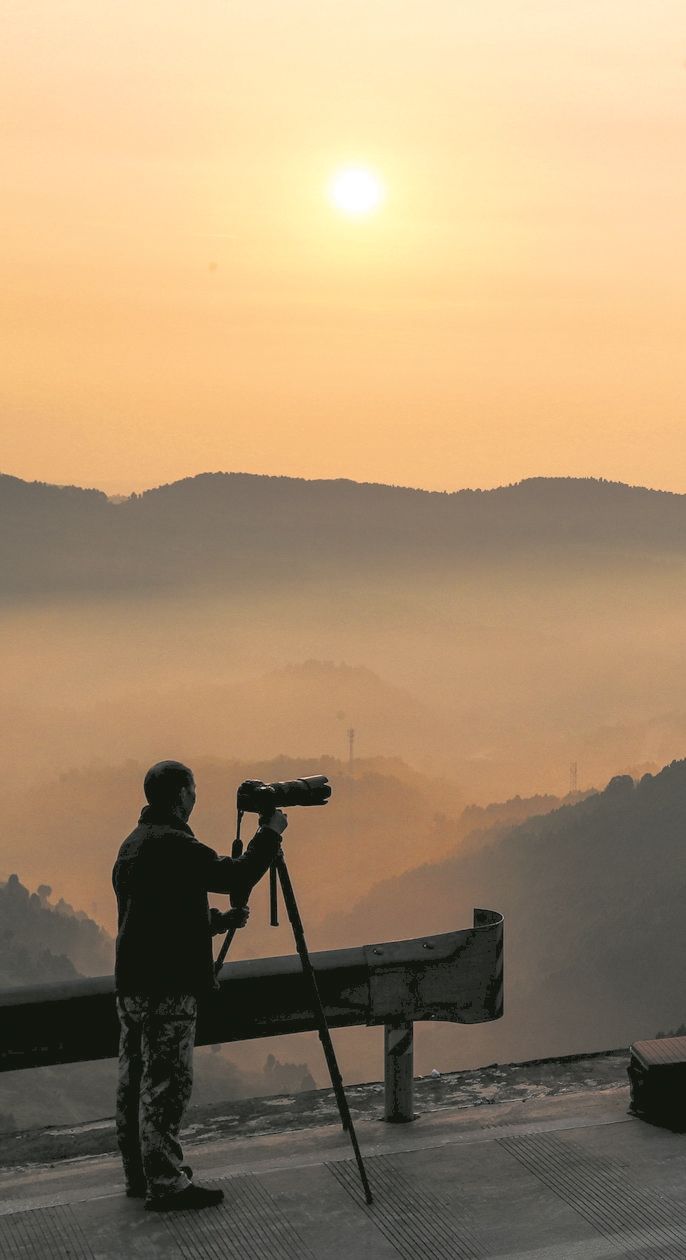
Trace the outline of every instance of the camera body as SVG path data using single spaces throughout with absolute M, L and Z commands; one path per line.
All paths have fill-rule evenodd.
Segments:
M 237 808 L 240 813 L 251 812 L 269 818 L 277 808 L 287 808 L 295 806 L 321 806 L 327 803 L 332 791 L 327 776 L 317 775 L 289 781 L 282 781 L 268 784 L 260 780 L 245 780 L 237 789 Z

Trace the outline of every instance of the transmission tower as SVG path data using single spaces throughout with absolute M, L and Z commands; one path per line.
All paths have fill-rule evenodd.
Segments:
M 569 793 L 577 793 L 578 775 L 578 763 L 575 761 L 570 763 L 569 772 Z
M 349 769 L 352 771 L 354 759 L 354 748 L 355 732 L 354 728 L 350 727 L 347 732 L 349 748 Z

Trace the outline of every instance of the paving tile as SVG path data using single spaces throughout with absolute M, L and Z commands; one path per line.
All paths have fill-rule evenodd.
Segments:
M 223 1186 L 227 1198 L 221 1208 L 157 1216 L 123 1195 L 118 1161 L 108 1157 L 19 1170 L 0 1175 L 0 1260 L 346 1260 L 357 1255 L 369 1260 L 669 1260 L 686 1260 L 686 1138 L 626 1117 L 626 1096 L 618 1091 L 608 1095 L 532 1101 L 525 1105 L 438 1112 L 405 1127 L 362 1121 L 357 1130 L 375 1201 L 366 1206 L 347 1138 L 334 1126 L 254 1138 L 208 1141 L 191 1149 L 198 1179 Z
M 70 1206 L 66 1205 L 10 1214 L 0 1218 L 0 1257 L 4 1260 L 47 1260 L 93 1260 L 95 1253 L 91 1248 L 88 1237 Z
M 647 1186 L 638 1167 L 630 1176 L 624 1163 L 616 1158 L 600 1157 L 589 1150 L 582 1137 L 575 1138 L 568 1131 L 562 1135 L 551 1133 L 498 1139 L 501 1145 L 535 1177 L 562 1199 L 600 1234 L 630 1254 L 642 1250 L 659 1260 L 683 1260 L 686 1253 L 686 1206 Z

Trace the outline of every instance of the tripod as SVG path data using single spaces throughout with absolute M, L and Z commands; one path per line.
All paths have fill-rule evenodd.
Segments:
M 269 871 L 270 881 L 270 924 L 278 927 L 278 911 L 277 878 L 280 883 L 285 906 L 291 926 L 305 981 L 309 987 L 312 1009 L 316 1021 L 318 1034 L 326 1060 L 343 1130 L 349 1134 L 367 1204 L 374 1202 L 356 1135 L 323 1006 L 305 938 L 303 926 L 282 848 L 280 847 Z M 223 943 L 215 965 L 215 975 L 222 968 L 236 929 L 229 930 Z M 242 850 L 242 843 L 238 835 L 232 846 L 232 857 L 240 857 Z

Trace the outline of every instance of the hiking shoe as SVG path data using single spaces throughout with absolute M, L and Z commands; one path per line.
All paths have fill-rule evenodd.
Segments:
M 180 1192 L 149 1198 L 144 1205 L 146 1210 L 159 1212 L 198 1209 L 213 1206 L 217 1206 L 224 1200 L 224 1191 L 192 1184 Z
M 132 1182 L 127 1185 L 125 1191 L 127 1197 L 134 1198 L 146 1198 L 147 1192 L 147 1184 L 144 1178 Z M 180 1172 L 185 1174 L 188 1180 L 192 1182 L 193 1176 L 193 1171 L 191 1167 L 185 1163 L 180 1166 Z

